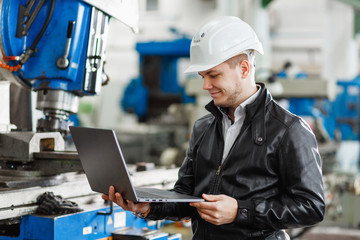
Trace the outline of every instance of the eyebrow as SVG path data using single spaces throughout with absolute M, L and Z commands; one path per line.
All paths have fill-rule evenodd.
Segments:
M 210 73 L 218 71 L 216 70 L 210 70 L 206 72 L 205 72 L 204 76 L 210 74 Z M 198 74 L 202 77 L 203 77 L 203 74 L 202 76 L 199 72 Z

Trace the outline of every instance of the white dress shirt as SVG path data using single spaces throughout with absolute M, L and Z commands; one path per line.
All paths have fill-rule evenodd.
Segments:
M 234 122 L 232 123 L 231 119 L 227 116 L 226 110 L 219 108 L 223 115 L 222 122 L 223 133 L 224 139 L 224 149 L 222 158 L 222 162 L 224 161 L 229 153 L 230 150 L 240 132 L 240 130 L 244 122 L 246 113 L 245 112 L 245 106 L 255 101 L 255 100 L 259 94 L 260 87 L 261 86 L 257 85 L 258 89 L 256 93 L 255 93 L 246 100 L 239 105 L 235 110 L 234 115 Z

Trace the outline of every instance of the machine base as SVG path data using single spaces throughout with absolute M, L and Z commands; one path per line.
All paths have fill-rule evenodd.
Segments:
M 136 217 L 130 212 L 125 211 L 116 205 L 110 215 L 105 215 L 99 214 L 99 211 L 104 212 L 110 212 L 109 207 L 99 208 L 72 214 L 57 216 L 33 215 L 27 215 L 23 217 L 19 223 L 10 227 L 0 226 L 0 240 L 7 240 L 33 239 L 42 240 L 66 240 L 70 239 L 74 240 L 93 239 L 155 239 L 175 239 L 181 239 L 181 235 L 177 234 L 169 235 L 168 233 L 164 233 L 157 229 L 167 223 L 165 222 L 159 222 L 149 221 Z M 136 238 L 132 238 L 134 231 L 138 233 L 141 231 L 145 234 L 138 234 Z M 148 229 L 146 231 L 140 229 Z

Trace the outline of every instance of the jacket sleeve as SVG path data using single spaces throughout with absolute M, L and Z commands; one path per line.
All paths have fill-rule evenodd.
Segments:
M 146 219 L 157 220 L 162 219 L 166 219 L 176 221 L 190 218 L 196 212 L 195 208 L 189 206 L 189 203 L 151 203 L 151 209 Z M 195 135 L 193 130 L 192 138 L 191 136 L 189 148 L 187 149 L 185 158 L 183 163 L 179 170 L 178 175 L 178 179 L 174 187 L 173 191 L 175 191 L 184 194 L 193 195 L 194 191 L 194 180 L 193 157 L 193 152 Z
M 278 197 L 269 199 L 254 199 L 242 201 L 238 200 L 239 211 L 235 222 L 239 224 L 251 226 L 256 226 L 256 228 L 264 228 L 283 229 L 307 226 L 313 225 L 323 220 L 325 208 L 323 182 L 322 178 L 321 161 L 315 137 L 310 128 L 301 118 L 292 124 L 285 134 L 281 142 L 278 154 L 279 184 L 280 190 Z

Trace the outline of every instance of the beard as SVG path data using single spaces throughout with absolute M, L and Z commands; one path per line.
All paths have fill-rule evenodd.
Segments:
M 239 100 L 240 91 L 234 90 L 227 94 L 224 94 L 223 90 L 222 92 L 222 96 L 221 96 L 217 98 L 213 98 L 215 106 L 226 108 L 233 107 L 234 109 L 241 103 Z

